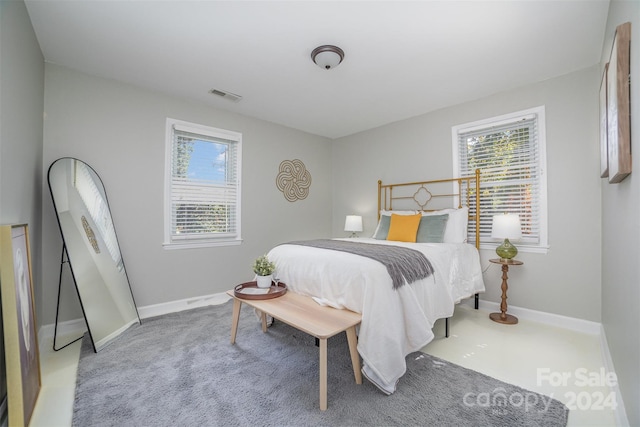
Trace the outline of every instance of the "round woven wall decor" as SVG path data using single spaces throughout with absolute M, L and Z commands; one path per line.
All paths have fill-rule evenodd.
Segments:
M 306 170 L 304 163 L 298 159 L 292 160 L 285 160 L 280 163 L 279 172 L 276 178 L 276 185 L 279 190 L 283 192 L 284 196 L 289 202 L 293 202 L 304 199 L 308 196 L 311 183 L 311 176 L 310 172 Z

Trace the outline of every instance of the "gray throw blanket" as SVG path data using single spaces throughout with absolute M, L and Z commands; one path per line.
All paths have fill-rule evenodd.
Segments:
M 421 252 L 411 249 L 397 246 L 373 244 L 339 240 L 321 239 L 316 240 L 296 241 L 287 243 L 292 244 L 346 252 L 370 258 L 382 263 L 386 268 L 392 280 L 394 290 L 404 285 L 405 281 L 409 283 L 429 277 L 434 272 L 433 267 L 427 258 Z

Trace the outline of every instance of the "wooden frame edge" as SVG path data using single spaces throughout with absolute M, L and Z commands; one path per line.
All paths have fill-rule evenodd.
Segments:
M 2 296 L 2 314 L 6 369 L 7 391 L 8 425 L 19 426 L 28 425 L 36 405 L 39 394 L 42 386 L 37 333 L 31 254 L 28 225 L 24 224 L 0 225 L 0 292 Z M 36 372 L 27 373 L 28 376 L 37 375 L 37 385 L 32 402 L 29 408 L 25 408 L 25 385 L 23 381 L 20 327 L 18 307 L 18 293 L 16 289 L 15 272 L 15 264 L 12 231 L 17 228 L 24 228 L 24 233 L 26 252 L 26 273 L 29 277 L 30 324 L 29 328 L 33 338 L 34 348 L 29 351 L 35 355 Z

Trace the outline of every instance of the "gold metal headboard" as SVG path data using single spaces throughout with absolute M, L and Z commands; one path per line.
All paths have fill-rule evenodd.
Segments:
M 382 184 L 382 180 L 378 180 L 378 219 L 382 210 L 406 209 L 424 211 L 435 210 L 453 206 L 451 204 L 439 206 L 434 206 L 438 200 L 451 201 L 457 201 L 458 209 L 466 205 L 469 209 L 469 220 L 475 222 L 475 245 L 479 250 L 480 244 L 480 170 L 476 169 L 474 176 L 427 181 L 392 184 Z

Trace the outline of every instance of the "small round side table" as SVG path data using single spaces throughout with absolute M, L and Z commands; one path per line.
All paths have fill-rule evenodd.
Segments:
M 507 308 L 508 272 L 509 266 L 516 265 L 522 265 L 523 261 L 502 259 L 498 258 L 499 259 L 490 259 L 490 262 L 493 263 L 502 265 L 502 286 L 501 284 L 502 295 L 500 308 L 501 312 L 499 313 L 491 313 L 489 317 L 492 320 L 499 323 L 508 324 L 518 324 L 518 318 L 507 313 Z

